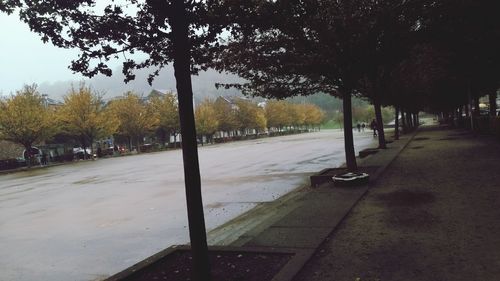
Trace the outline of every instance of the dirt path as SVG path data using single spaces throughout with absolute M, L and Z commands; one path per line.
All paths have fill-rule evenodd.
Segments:
M 451 130 L 438 130 L 430 128 L 420 132 L 389 168 L 336 231 L 329 237 L 295 280 L 334 280 L 338 281 L 349 280 L 369 281 L 382 280 L 492 280 L 500 280 L 500 142 L 488 137 L 475 137 L 463 131 Z

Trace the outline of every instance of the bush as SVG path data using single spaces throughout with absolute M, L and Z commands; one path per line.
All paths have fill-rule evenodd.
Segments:
M 15 169 L 21 167 L 26 166 L 26 162 L 24 161 L 20 161 L 17 159 L 3 159 L 5 160 L 0 160 L 0 170 L 6 170 Z
M 488 134 L 490 131 L 490 127 L 489 129 L 490 121 L 489 123 L 490 117 L 488 116 L 480 116 L 474 119 L 474 124 L 476 127 L 475 129 L 479 132 L 484 134 Z
M 498 116 L 490 119 L 490 129 L 491 133 L 497 137 L 498 138 L 500 138 L 500 117 Z

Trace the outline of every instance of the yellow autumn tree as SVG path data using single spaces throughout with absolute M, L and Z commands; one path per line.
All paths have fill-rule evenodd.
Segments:
M 109 103 L 109 107 L 114 117 L 118 122 L 118 126 L 117 133 L 123 137 L 127 138 L 130 150 L 132 150 L 132 144 L 136 143 L 137 151 L 140 152 L 140 143 L 143 137 L 152 132 L 159 124 L 159 119 L 155 117 L 154 109 L 151 103 L 147 103 L 138 95 L 132 92 L 127 92 L 121 97 Z
M 93 155 L 93 143 L 97 140 L 112 135 L 116 130 L 118 124 L 104 104 L 100 95 L 92 91 L 91 88 L 82 83 L 77 89 L 73 87 L 70 91 L 64 98 L 64 103 L 57 111 L 57 119 L 64 134 L 66 134 L 79 142 L 84 150 L 89 146 Z
M 308 127 L 310 126 L 314 128 L 315 126 L 318 127 L 323 123 L 325 118 L 325 114 L 318 106 L 311 104 L 305 104 L 304 107 L 305 117 L 304 124 Z
M 26 85 L 14 95 L 0 100 L 0 139 L 9 141 L 23 145 L 26 151 L 30 151 L 33 144 L 39 143 L 51 137 L 55 133 L 54 112 L 43 103 L 43 98 L 37 90 L 36 85 Z M 28 152 L 28 165 L 30 166 L 33 160 L 32 155 Z
M 290 119 L 287 113 L 287 104 L 285 101 L 277 100 L 271 100 L 266 103 L 265 109 L 265 116 L 267 120 L 267 126 L 270 128 L 276 128 L 279 132 L 285 126 L 289 125 Z
M 212 139 L 214 133 L 217 131 L 219 124 L 213 101 L 207 99 L 196 107 L 195 112 L 196 130 L 198 135 L 200 135 L 202 140 L 201 140 L 203 145 L 203 136 L 206 136 L 208 140 Z
M 176 143 L 176 138 L 180 131 L 180 126 L 178 108 L 178 104 L 176 96 L 172 93 L 167 93 L 163 95 L 156 95 L 150 97 L 150 102 L 157 127 L 156 131 L 163 145 L 170 138 L 170 134 L 174 136 L 174 143 Z
M 218 97 L 214 103 L 214 107 L 216 112 L 217 118 L 219 125 L 218 130 L 223 132 L 227 132 L 230 136 L 231 133 L 239 128 L 236 106 L 234 105 L 227 99 L 222 97 Z
M 240 130 L 247 134 L 249 129 L 253 129 L 257 133 L 265 129 L 267 124 L 267 121 L 263 109 L 253 102 L 249 100 L 243 99 L 237 99 L 236 102 L 238 109 L 236 112 L 236 114 Z
M 288 115 L 290 118 L 291 124 L 289 125 L 293 125 L 295 130 L 299 129 L 304 125 L 306 117 L 305 104 L 301 104 L 289 103 L 287 105 L 287 111 Z

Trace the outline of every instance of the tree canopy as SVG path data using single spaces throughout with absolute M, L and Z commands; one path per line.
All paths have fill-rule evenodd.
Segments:
M 42 96 L 38 93 L 36 85 L 26 85 L 23 89 L 18 91 L 15 95 L 0 100 L 0 139 L 11 141 L 23 145 L 27 151 L 31 151 L 32 145 L 48 139 L 55 133 L 54 110 L 50 108 L 45 104 Z
M 75 48 L 81 51 L 79 57 L 72 62 L 70 68 L 89 77 L 100 73 L 108 76 L 113 74 L 108 61 L 115 59 L 122 59 L 122 70 L 126 81 L 134 79 L 134 70 L 144 68 L 152 70 L 147 82 L 151 82 L 159 73 L 160 69 L 168 64 L 173 63 L 177 85 L 181 131 L 183 143 L 183 156 L 190 237 L 193 256 L 193 280 L 210 280 L 210 275 L 202 199 L 194 116 L 191 79 L 190 75 L 206 67 L 207 62 L 212 62 L 207 48 L 217 44 L 217 36 L 222 30 L 221 26 L 215 21 L 208 20 L 207 15 L 219 8 L 219 1 L 210 0 L 206 1 L 150 0 L 143 1 L 129 0 L 111 2 L 101 6 L 94 0 L 61 1 L 57 0 L 40 1 L 16 0 L 2 1 L 0 10 L 10 13 L 14 8 L 18 8 L 21 19 L 29 25 L 31 30 L 41 35 L 42 40 L 63 48 Z M 132 57 L 136 53 L 140 53 L 141 57 Z
M 195 114 L 197 134 L 204 136 L 203 135 L 210 137 L 217 131 L 219 124 L 213 101 L 207 99 L 196 107 Z M 203 145 L 203 138 L 202 140 L 201 140 Z
M 112 116 L 110 112 L 105 106 L 100 95 L 92 91 L 90 87 L 81 84 L 78 88 L 72 88 L 67 96 L 65 96 L 63 105 L 57 111 L 57 120 L 63 133 L 77 140 L 84 149 L 88 147 L 94 149 L 92 145 L 94 141 L 114 134 L 118 126 L 117 119 Z
M 177 99 L 175 94 L 171 93 L 166 93 L 166 94 L 154 96 L 150 97 L 149 102 L 151 105 L 154 116 L 154 123 L 158 125 L 157 131 L 163 143 L 165 143 L 167 136 L 174 135 L 178 134 L 180 129 L 179 116 L 179 112 Z
M 359 82 L 370 74 L 367 69 L 374 68 L 373 72 L 378 71 L 378 65 L 373 58 L 381 48 L 382 36 L 392 37 L 383 28 L 393 25 L 401 16 L 402 4 L 397 1 L 308 1 L 247 2 L 247 6 L 238 4 L 230 13 L 230 18 L 234 19 L 234 23 L 231 27 L 231 35 L 226 46 L 220 50 L 218 59 L 215 63 L 216 67 L 236 73 L 246 79 L 248 83 L 240 85 L 224 85 L 228 87 L 234 86 L 249 94 L 277 98 L 284 98 L 297 95 L 308 95 L 322 92 L 341 97 L 343 102 L 345 142 L 347 167 L 351 170 L 357 170 L 353 144 L 351 108 L 351 95 L 359 93 Z M 255 11 L 250 21 L 244 13 L 248 9 Z M 276 14 L 284 13 L 292 16 L 276 18 Z M 391 13 L 395 14 L 388 23 L 386 17 Z
M 80 56 L 71 63 L 71 69 L 90 77 L 100 73 L 106 75 L 113 74 L 107 62 L 112 59 L 120 59 L 123 63 L 122 71 L 126 81 L 134 79 L 134 69 L 151 68 L 150 83 L 162 67 L 173 61 L 177 84 L 181 130 L 183 138 L 183 153 L 191 242 L 194 251 L 195 279 L 209 280 L 204 221 L 203 215 L 190 74 L 211 66 L 237 74 L 249 82 L 241 85 L 225 85 L 237 87 L 247 94 L 279 99 L 322 92 L 343 98 L 346 159 L 349 170 L 356 170 L 352 132 L 351 95 L 367 96 L 375 105 L 375 111 L 379 114 L 377 104 L 393 105 L 412 113 L 426 107 L 445 110 L 469 103 L 471 99 L 498 88 L 500 29 L 496 14 L 500 4 L 494 0 L 437 1 L 357 0 L 216 1 L 126 0 L 99 6 L 95 0 L 62 1 L 58 0 L 37 1 L 19 0 L 7 0 L 0 3 L 0 11 L 10 13 L 17 8 L 23 21 L 27 22 L 32 30 L 42 35 L 42 40 L 63 48 L 76 48 L 82 51 Z M 132 56 L 137 53 L 144 55 L 144 59 Z M 225 29 L 224 38 L 217 37 Z M 233 125 L 228 121 L 227 128 Z
M 137 151 L 140 152 L 140 142 L 145 135 L 153 130 L 159 120 L 155 119 L 154 111 L 152 105 L 144 102 L 139 95 L 132 92 L 127 92 L 121 97 L 109 103 L 109 109 L 118 123 L 117 133 L 125 137 L 129 140 L 129 145 L 132 146 L 132 143 L 136 143 Z M 130 147 L 131 151 L 132 147 Z

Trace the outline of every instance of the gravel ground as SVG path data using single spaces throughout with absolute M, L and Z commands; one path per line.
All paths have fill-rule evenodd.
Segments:
M 500 157 L 500 143 L 491 137 L 474 136 L 464 131 L 440 129 L 430 126 L 420 131 L 339 227 L 329 237 L 295 279 L 312 281 L 319 280 L 349 280 L 364 281 L 387 280 L 500 280 Z

